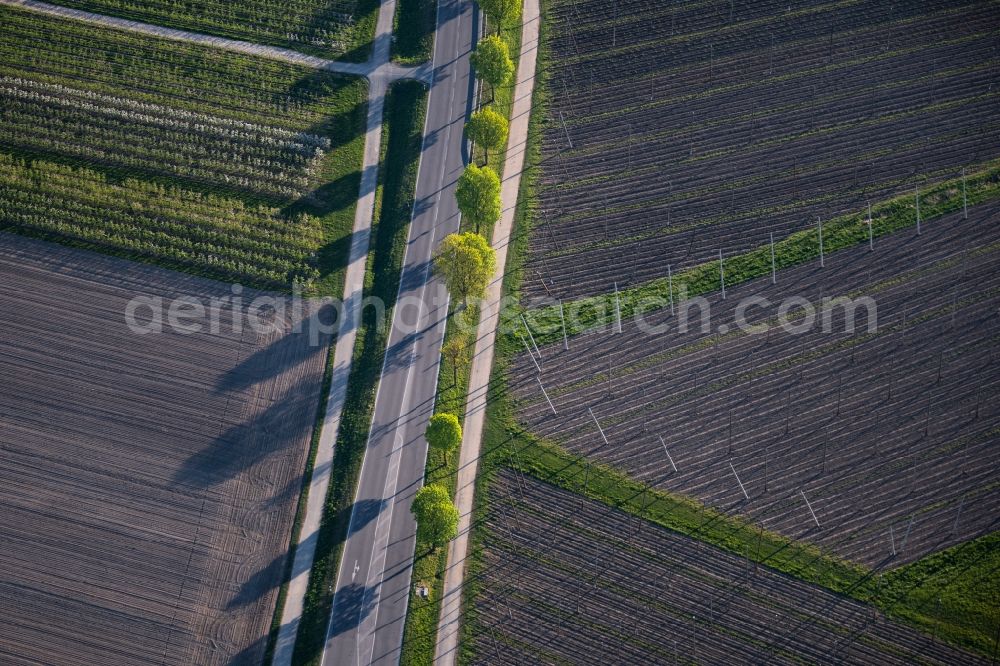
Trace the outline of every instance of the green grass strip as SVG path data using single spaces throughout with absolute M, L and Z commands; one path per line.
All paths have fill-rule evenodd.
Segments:
M 437 7 L 437 0 L 397 0 L 394 30 L 394 40 L 392 46 L 392 60 L 404 65 L 415 65 L 432 59 Z

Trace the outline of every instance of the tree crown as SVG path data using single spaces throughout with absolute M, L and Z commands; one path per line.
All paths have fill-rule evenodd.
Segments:
M 465 126 L 465 132 L 467 137 L 474 142 L 488 149 L 498 149 L 506 143 L 508 134 L 508 122 L 503 116 L 490 108 L 486 108 L 471 115 L 470 119 Z
M 441 545 L 452 539 L 457 535 L 458 511 L 451 499 L 447 489 L 442 486 L 434 484 L 423 487 L 417 492 L 411 505 L 411 510 L 417 521 L 418 527 L 435 546 Z
M 471 163 L 466 169 L 458 181 L 456 191 L 456 200 L 462 215 L 472 222 L 477 230 L 483 225 L 493 223 L 499 218 L 502 207 L 500 197 L 501 182 L 498 175 L 493 169 L 487 166 L 481 167 Z
M 477 73 L 481 78 L 495 87 L 503 85 L 507 83 L 514 71 L 514 64 L 511 59 L 507 45 L 497 35 L 490 35 L 479 41 L 472 56 L 472 63 Z
M 465 300 L 472 297 L 481 297 L 495 270 L 495 252 L 481 235 L 474 233 L 450 234 L 442 242 L 435 260 L 435 270 L 442 278 L 453 297 Z
M 496 22 L 500 25 L 508 24 L 520 16 L 521 10 L 521 0 L 479 0 L 479 4 L 485 14 L 492 20 Z
M 425 435 L 430 447 L 447 452 L 454 450 L 461 443 L 462 431 L 459 421 L 456 415 L 449 413 L 442 413 L 431 416 Z

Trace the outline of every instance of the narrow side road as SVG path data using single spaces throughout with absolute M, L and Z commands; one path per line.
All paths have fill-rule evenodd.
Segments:
M 362 63 L 341 62 L 308 55 L 289 49 L 259 44 L 177 29 L 89 12 L 33 0 L 0 0 L 0 4 L 16 6 L 42 14 L 85 22 L 171 40 L 199 44 L 221 49 L 349 75 L 363 76 L 372 79 L 385 79 L 387 83 L 399 78 L 408 78 L 429 81 L 430 69 L 428 65 L 405 67 L 390 62 L 387 49 L 384 59 L 375 54 L 369 61 Z M 375 34 L 376 50 L 383 26 L 382 16 L 385 12 L 385 4 L 383 1 Z M 389 38 L 385 43 L 390 45 L 394 8 L 388 19 Z
M 539 32 L 539 0 L 525 0 L 522 13 L 522 37 L 501 192 L 502 210 L 500 221 L 494 227 L 492 245 L 497 251 L 496 269 L 481 308 L 481 314 L 471 369 L 456 487 L 456 504 L 460 514 L 457 538 L 449 544 L 435 654 L 435 665 L 452 666 L 456 660 L 460 627 L 462 597 L 475 488 L 496 333 L 499 322 L 500 304 L 509 240 L 513 225 L 525 155 L 535 78 Z
M 345 278 L 343 303 L 334 353 L 332 378 L 315 460 L 304 517 L 286 595 L 272 666 L 288 666 L 291 662 L 314 556 L 328 488 L 336 440 L 346 397 L 364 294 L 364 281 L 377 186 L 385 97 L 390 81 L 386 76 L 370 77 L 366 129 L 361 182 Z M 375 72 L 389 63 L 396 0 L 383 0 L 380 7 L 369 69 Z
M 380 378 L 371 427 L 340 566 L 323 658 L 323 665 L 398 664 L 409 597 L 417 528 L 410 512 L 411 499 L 422 484 L 427 452 L 423 434 L 435 402 L 441 347 L 448 311 L 448 292 L 432 272 L 432 258 L 442 238 L 458 230 L 460 218 L 454 194 L 456 182 L 465 167 L 464 122 L 471 111 L 473 87 L 469 59 L 479 27 L 472 1 L 466 0 L 439 1 L 433 63 L 434 74 L 429 96 L 413 213 L 385 361 Z

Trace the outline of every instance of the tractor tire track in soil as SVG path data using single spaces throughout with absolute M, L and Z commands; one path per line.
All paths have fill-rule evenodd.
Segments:
M 0 554 L 0 662 L 7 664 L 248 664 L 261 662 L 285 562 L 288 541 L 318 402 L 328 334 L 310 346 L 308 330 L 292 333 L 294 314 L 274 317 L 276 327 L 259 335 L 246 326 L 234 329 L 233 322 L 261 292 L 243 291 L 243 307 L 221 306 L 218 332 L 133 334 L 126 325 L 126 303 L 138 294 L 163 299 L 164 309 L 177 297 L 192 297 L 208 306 L 208 299 L 234 296 L 230 285 L 0 233 L 0 303 L 5 319 L 0 338 L 0 458 L 0 540 L 4 545 Z M 139 308 L 136 318 L 148 322 L 150 309 Z M 306 302 L 302 315 L 307 318 L 313 305 Z

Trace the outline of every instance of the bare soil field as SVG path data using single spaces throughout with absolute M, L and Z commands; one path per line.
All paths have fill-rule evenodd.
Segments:
M 135 334 L 125 324 L 126 303 L 135 296 L 210 298 L 232 296 L 229 285 L 15 236 L 0 233 L 0 444 L 0 661 L 5 664 L 260 664 L 279 587 L 284 570 L 292 522 L 316 412 L 328 337 L 310 347 L 307 333 L 291 333 L 292 317 L 278 318 L 274 331 L 258 335 L 246 326 L 234 332 L 231 319 L 247 307 L 223 308 L 218 332 Z M 244 291 L 244 304 L 262 292 Z
M 771 232 L 778 238 L 840 214 L 861 210 L 867 200 L 876 201 L 951 177 L 1000 153 L 1000 116 L 997 112 L 998 40 L 1000 13 L 991 3 L 941 1 L 788 3 L 784 1 L 668 3 L 655 0 L 554 0 L 546 5 L 548 111 L 542 132 L 538 216 L 530 242 L 522 295 L 529 299 L 546 296 L 568 299 L 611 292 L 614 284 L 633 285 L 665 276 L 668 263 L 676 270 L 712 259 L 720 249 L 728 255 L 765 245 Z
M 987 662 L 889 619 L 866 605 L 756 565 L 744 559 L 507 469 L 496 474 L 490 484 L 480 576 L 473 581 L 479 591 L 471 611 L 469 662 L 486 664 L 655 663 L 735 663 L 970 664 Z
M 700 308 L 691 308 L 689 332 L 681 333 L 668 307 L 645 317 L 649 326 L 666 325 L 666 331 L 647 333 L 635 321 L 571 338 L 566 352 L 561 343 L 542 346 L 539 374 L 527 353 L 520 354 L 508 374 L 519 419 L 533 432 L 593 460 L 610 464 L 657 488 L 694 496 L 709 505 L 739 512 L 786 536 L 805 539 L 841 556 L 873 567 L 891 557 L 894 566 L 997 529 L 1000 524 L 1000 351 L 999 203 L 991 202 L 970 208 L 968 221 L 959 212 L 924 226 L 922 236 L 911 229 L 880 238 L 871 252 L 865 245 L 827 255 L 824 268 L 818 262 L 778 271 L 774 285 L 768 276 L 706 298 L 712 313 L 708 330 L 700 329 Z M 777 305 L 792 296 L 814 303 L 835 296 L 871 297 L 877 313 L 877 328 L 868 329 L 867 308 L 858 309 L 854 333 L 846 331 L 843 308 L 836 308 L 825 333 L 821 308 L 807 331 L 789 332 L 775 325 Z M 747 332 L 734 326 L 736 306 L 750 295 L 768 299 L 772 305 L 749 308 L 747 324 L 768 324 L 768 331 Z M 545 402 L 536 375 L 545 387 L 554 407 Z

